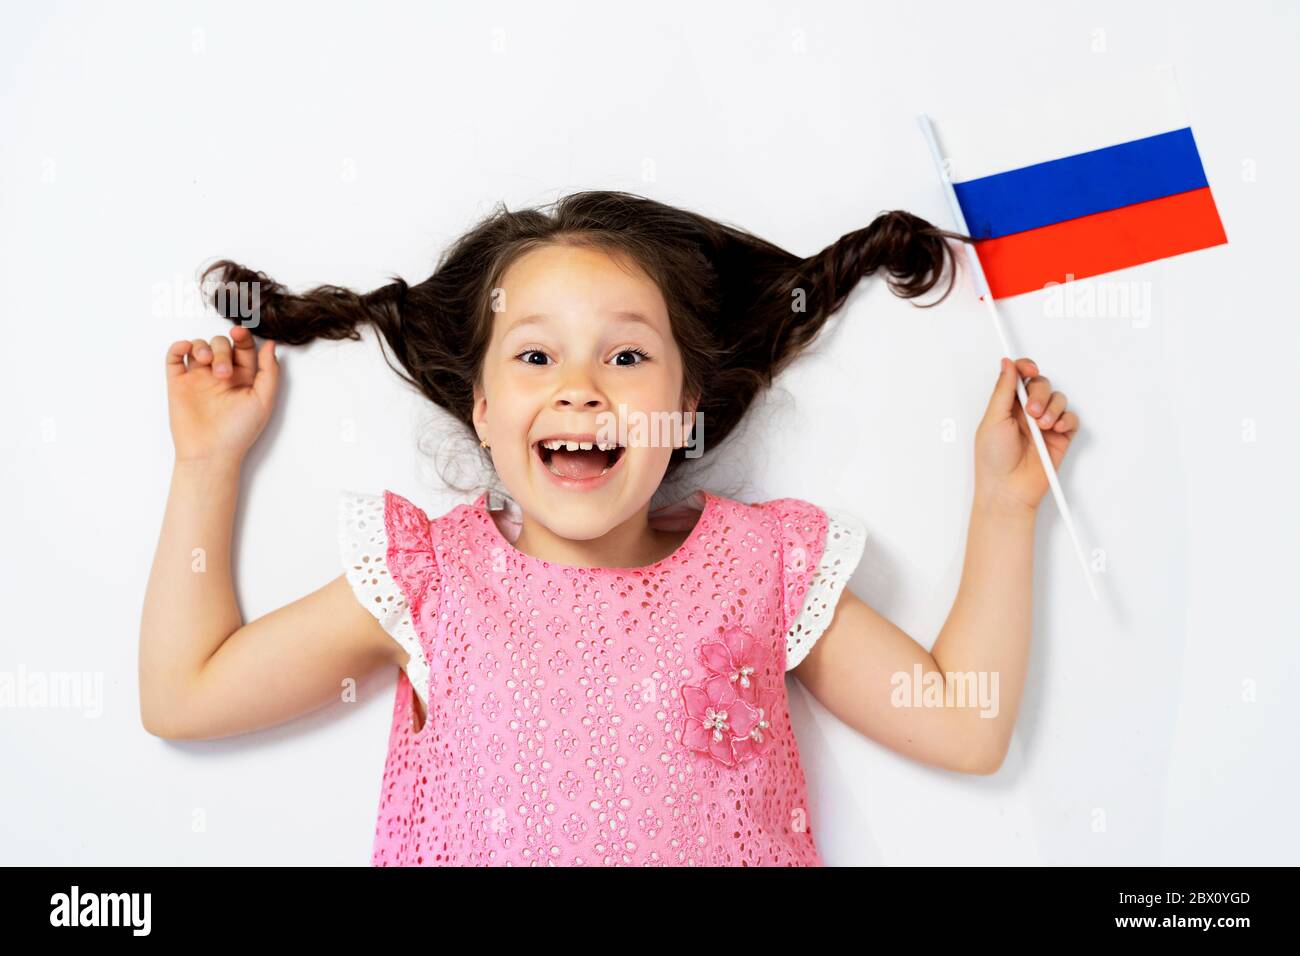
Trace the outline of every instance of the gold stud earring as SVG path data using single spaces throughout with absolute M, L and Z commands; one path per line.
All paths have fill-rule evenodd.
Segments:
M 486 440 L 481 440 L 480 445 L 484 448 L 491 448 Z

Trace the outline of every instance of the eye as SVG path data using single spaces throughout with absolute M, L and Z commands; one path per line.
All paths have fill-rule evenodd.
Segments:
M 532 354 L 536 354 L 545 357 L 545 353 L 537 349 L 525 349 L 514 357 L 517 359 L 523 359 L 525 364 L 531 364 L 545 366 L 545 362 L 541 363 L 531 362 L 522 357 Z
M 632 347 L 621 350 L 616 354 L 615 358 L 627 354 L 634 354 L 640 356 L 640 360 L 630 363 L 622 363 L 626 366 L 634 366 L 642 363 L 651 357 L 641 349 L 636 347 Z

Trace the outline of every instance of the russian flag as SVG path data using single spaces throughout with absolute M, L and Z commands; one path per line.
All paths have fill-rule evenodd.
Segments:
M 941 124 L 940 134 L 949 176 L 994 300 L 1228 242 L 1170 66 L 1131 72 L 1106 70 L 1082 83 L 1030 94 L 1028 106 L 1003 103 L 1000 112 L 962 111 Z

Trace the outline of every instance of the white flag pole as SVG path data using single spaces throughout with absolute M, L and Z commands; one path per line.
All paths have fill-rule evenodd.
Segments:
M 1099 596 L 1076 531 L 1071 514 L 1037 422 L 1027 411 L 1028 401 L 1026 389 L 1017 370 L 1016 375 L 1017 393 L 1036 448 L 1055 500 L 1068 532 L 1094 601 L 1099 601 Z M 951 212 L 961 234 L 970 234 L 940 150 L 931 121 L 927 114 L 920 113 L 918 119 L 946 193 Z M 963 243 L 980 299 L 985 302 L 1006 357 L 1014 361 L 1008 339 L 977 254 L 972 243 Z

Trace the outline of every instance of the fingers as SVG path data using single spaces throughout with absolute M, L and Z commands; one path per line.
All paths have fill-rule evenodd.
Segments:
M 224 336 L 217 336 L 209 341 L 201 339 L 175 341 L 168 349 L 164 360 L 167 378 L 182 376 L 198 368 L 211 365 L 215 376 L 222 378 L 232 377 L 235 367 L 252 372 L 252 389 L 269 408 L 273 404 L 279 383 L 280 371 L 274 340 L 265 339 L 260 349 L 255 348 L 252 332 L 248 329 L 240 326 L 232 329 L 233 344 Z
M 214 375 L 219 378 L 228 378 L 232 375 L 233 363 L 231 341 L 224 336 L 215 336 L 210 341 L 200 338 L 194 339 L 185 344 L 189 346 L 189 372 L 201 366 L 211 366 Z M 179 349 L 182 344 L 178 342 L 171 348 Z M 181 349 L 180 354 L 184 354 L 185 350 Z
M 1072 435 L 1078 429 L 1079 421 L 1077 414 L 1071 411 L 1067 411 L 1060 417 L 1052 427 L 1052 431 L 1068 435 Z
M 230 340 L 225 336 L 219 335 L 211 339 L 211 349 L 213 354 L 212 363 L 212 369 L 215 376 L 219 378 L 230 378 L 233 369 L 232 346 Z
M 1001 421 L 1012 415 L 1016 399 L 1016 383 L 1018 379 L 1015 367 L 1009 359 L 1003 357 L 1000 361 L 1000 373 L 993 390 L 984 418 L 984 424 L 992 424 Z
M 267 338 L 256 355 L 257 370 L 251 387 L 267 409 L 274 403 L 279 381 L 280 366 L 275 351 L 275 341 Z
M 179 340 L 171 345 L 166 353 L 165 364 L 166 377 L 170 378 L 182 375 L 186 373 L 185 357 L 192 347 L 192 343 L 187 340 Z
M 1068 433 L 1078 427 L 1078 416 L 1071 412 L 1066 412 L 1067 398 L 1065 394 L 1051 389 L 1050 379 L 1040 374 L 1036 363 L 1027 357 L 1016 361 L 1017 371 L 1027 376 L 1024 383 L 1027 398 L 1026 409 L 1028 415 L 1034 418 L 1041 430 L 1049 429 L 1062 433 Z
M 212 350 L 205 339 L 199 338 L 191 340 L 192 347 L 189 358 L 189 370 L 193 370 L 198 367 L 210 365 L 213 357 Z
M 1055 425 L 1065 410 L 1066 402 L 1066 396 L 1061 391 L 1051 392 L 1043 413 L 1038 420 L 1040 429 L 1046 429 Z
M 247 327 L 237 325 L 232 328 L 230 337 L 233 341 L 233 363 L 235 368 L 246 369 L 251 372 L 255 371 L 257 367 L 257 354 L 253 334 Z
M 1044 376 L 1036 374 L 1027 378 L 1024 382 L 1027 398 L 1027 412 L 1036 419 L 1041 417 L 1048 403 L 1051 393 L 1050 380 Z

